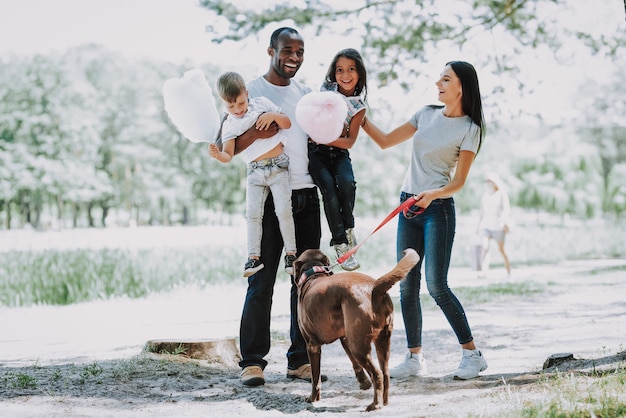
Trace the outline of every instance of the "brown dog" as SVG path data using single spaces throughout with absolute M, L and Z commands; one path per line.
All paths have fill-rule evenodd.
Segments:
M 345 272 L 333 275 L 329 266 L 330 261 L 321 250 L 310 249 L 301 254 L 294 263 L 294 276 L 298 282 L 298 322 L 306 344 L 312 372 L 312 392 L 306 401 L 313 402 L 320 400 L 321 380 L 320 375 L 321 346 L 339 339 L 352 364 L 361 389 L 369 389 L 374 383 L 374 401 L 365 410 L 370 411 L 381 408 L 381 397 L 384 405 L 388 404 L 388 392 L 389 386 L 388 363 L 390 352 L 390 341 L 393 325 L 393 303 L 387 292 L 394 284 L 404 278 L 420 259 L 414 249 L 405 249 L 403 257 L 393 270 L 376 280 L 369 276 L 358 272 Z M 371 345 L 373 341 L 375 346 L 380 368 L 373 362 Z

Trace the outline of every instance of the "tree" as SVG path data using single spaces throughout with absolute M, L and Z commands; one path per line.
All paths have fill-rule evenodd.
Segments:
M 206 27 L 213 34 L 215 42 L 244 39 L 260 31 L 272 22 L 290 21 L 299 28 L 312 28 L 315 34 L 330 32 L 340 35 L 355 35 L 363 41 L 361 47 L 365 56 L 370 57 L 370 68 L 374 68 L 382 85 L 420 70 L 412 65 L 416 62 L 427 62 L 438 49 L 454 44 L 469 49 L 479 50 L 485 62 L 496 62 L 498 71 L 505 72 L 515 70 L 517 62 L 514 57 L 527 49 L 547 45 L 556 51 L 566 42 L 578 39 L 596 51 L 607 48 L 616 53 L 619 36 L 596 35 L 580 31 L 576 26 L 566 27 L 554 16 L 570 8 L 564 0 L 486 0 L 437 2 L 433 0 L 366 0 L 354 6 L 333 4 L 322 0 L 306 0 L 300 3 L 275 1 L 271 7 L 259 8 L 256 3 L 253 8 L 238 7 L 228 0 L 199 0 L 202 6 L 212 11 L 221 19 Z

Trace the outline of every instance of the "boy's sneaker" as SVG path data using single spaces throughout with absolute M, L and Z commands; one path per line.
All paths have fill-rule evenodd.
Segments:
M 296 259 L 296 256 L 294 255 L 289 255 L 289 254 L 285 256 L 285 270 L 289 275 L 293 275 L 293 263 Z
M 248 277 L 254 274 L 264 268 L 264 266 L 260 261 L 259 259 L 255 259 L 249 258 L 245 265 L 243 277 Z
M 488 365 L 482 353 L 478 350 L 473 350 L 463 349 L 463 354 L 461 362 L 459 366 L 452 376 L 456 380 L 464 380 L 477 377 L 479 373 L 487 369 Z
M 389 369 L 389 376 L 392 378 L 405 378 L 413 376 L 426 376 L 428 373 L 426 363 L 424 358 L 422 354 L 416 354 L 408 352 L 405 357 L 402 363 L 393 368 Z
M 349 257 L 342 263 L 340 264 L 343 269 L 347 271 L 352 271 L 360 268 L 360 265 L 353 254 Z M 347 243 L 343 243 L 334 246 L 338 258 L 339 258 L 346 254 L 350 249 Z

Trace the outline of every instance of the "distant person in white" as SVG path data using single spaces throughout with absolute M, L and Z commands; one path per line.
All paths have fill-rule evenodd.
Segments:
M 504 247 L 506 234 L 509 232 L 510 212 L 510 204 L 507 192 L 504 190 L 502 181 L 496 173 L 490 173 L 485 180 L 485 189 L 481 199 L 480 212 L 480 216 L 478 224 L 478 234 L 486 238 L 486 244 L 482 248 L 480 261 L 478 264 L 478 273 L 479 277 L 484 277 L 486 269 L 486 258 L 490 247 L 491 239 L 495 241 L 502 256 L 508 277 L 511 273 L 511 269 L 509 260 Z
M 246 211 L 248 242 L 248 258 L 244 270 L 244 277 L 249 277 L 265 267 L 260 260 L 261 248 L 263 209 L 270 190 L 272 195 L 286 254 L 285 261 L 285 269 L 288 274 L 292 274 L 292 265 L 296 258 L 296 244 L 291 202 L 291 190 L 288 166 L 289 159 L 282 149 L 287 137 L 280 132 L 270 138 L 255 141 L 239 154 L 247 162 Z M 248 91 L 243 77 L 236 72 L 226 72 L 219 77 L 217 83 L 218 93 L 227 110 L 228 115 L 223 124 L 221 136 L 223 151 L 215 144 L 209 144 L 209 155 L 223 163 L 230 162 L 235 152 L 235 139 L 254 125 L 261 130 L 267 129 L 274 121 L 282 129 L 289 129 L 291 125 L 290 118 L 268 99 L 262 96 L 248 99 Z

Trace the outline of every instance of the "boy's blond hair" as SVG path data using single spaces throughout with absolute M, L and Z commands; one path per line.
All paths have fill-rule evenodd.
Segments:
M 226 72 L 219 76 L 217 83 L 217 87 L 218 93 L 221 99 L 229 103 L 235 102 L 238 97 L 247 90 L 245 82 L 242 76 L 235 72 Z

